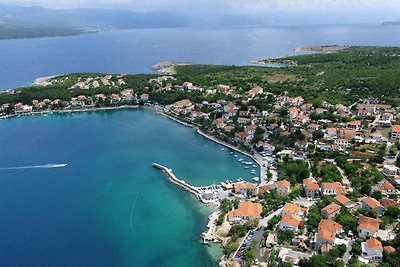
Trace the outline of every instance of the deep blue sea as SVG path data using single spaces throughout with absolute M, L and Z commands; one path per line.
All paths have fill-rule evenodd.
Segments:
M 68 37 L 13 40 L 0 41 L 0 88 L 3 89 L 30 84 L 37 77 L 76 72 L 127 73 L 149 73 L 152 65 L 162 61 L 186 61 L 194 63 L 225 64 L 230 64 L 242 65 L 251 60 L 293 54 L 293 49 L 300 46 L 337 44 L 344 45 L 367 45 L 400 46 L 400 27 L 375 25 L 318 25 L 316 26 L 292 26 L 261 28 L 198 29 L 183 28 L 169 29 L 146 29 L 115 31 Z
M 22 117 L 0 121 L 0 252 L 1 266 L 214 266 L 219 255 L 219 251 L 200 244 L 200 233 L 205 230 L 210 210 L 201 204 L 190 194 L 169 182 L 161 172 L 152 168 L 152 163 L 157 162 L 172 168 L 176 176 L 194 185 L 206 185 L 240 177 L 251 180 L 252 174 L 227 150 L 221 151 L 222 147 L 197 134 L 192 128 L 186 127 L 148 110 L 127 110 L 105 111 L 57 115 Z M 66 168 L 21 169 L 5 170 L 1 168 L 8 167 L 41 166 L 50 163 L 68 163 Z

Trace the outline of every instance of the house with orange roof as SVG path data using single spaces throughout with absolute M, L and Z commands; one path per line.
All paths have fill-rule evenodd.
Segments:
M 334 242 L 336 235 L 340 234 L 343 230 L 343 226 L 329 219 L 324 219 L 322 220 L 321 220 L 318 226 L 318 231 L 314 238 L 314 242 L 317 248 L 321 250 L 321 252 L 327 252 L 334 246 Z
M 371 197 L 365 197 L 361 202 L 362 209 L 366 211 L 376 211 L 380 217 L 381 216 L 382 216 L 384 212 L 384 208 L 380 203 L 379 201 Z
M 227 125 L 225 123 L 221 122 L 222 123 L 217 123 L 216 126 L 217 129 L 222 129 Z
M 257 148 L 262 148 L 263 150 L 263 152 L 268 153 L 266 154 L 270 155 L 274 152 L 275 148 L 274 146 L 270 144 L 266 141 L 264 141 L 260 140 L 256 145 Z
M 149 95 L 145 93 L 141 95 L 140 98 L 141 100 L 145 101 L 149 100 Z
M 259 86 L 256 86 L 256 87 L 248 91 L 248 96 L 251 98 L 255 97 L 258 93 L 259 94 L 263 93 L 263 88 Z
M 383 115 L 382 113 L 381 120 L 384 121 L 389 121 L 389 122 L 393 120 L 394 119 L 394 115 L 390 113 L 384 113 Z
M 278 225 L 278 228 L 281 230 L 286 230 L 297 231 L 302 224 L 302 223 L 301 219 L 296 216 L 291 214 L 287 214 L 287 215 L 282 216 L 281 220 Z
M 303 124 L 309 121 L 309 117 L 306 115 L 302 114 L 298 114 L 293 120 L 294 122 L 299 124 Z
M 346 148 L 350 146 L 350 140 L 345 138 L 338 138 L 340 139 L 336 139 L 335 142 L 336 145 L 342 148 Z
M 340 138 L 347 139 L 351 139 L 356 138 L 361 136 L 361 133 L 357 131 L 349 129 L 343 129 L 339 131 L 339 133 L 338 137 Z
M 289 111 L 288 117 L 289 115 L 289 119 L 293 120 L 294 119 L 299 115 L 300 111 L 299 109 L 295 107 L 291 107 L 290 109 L 289 107 L 288 113 Z
M 315 236 L 315 240 L 314 240 L 317 246 L 317 248 L 321 248 L 321 252 L 327 252 L 333 247 L 335 238 L 335 235 L 331 232 L 325 229 L 319 227 L 318 232 Z
M 238 207 L 237 209 L 233 210 L 228 213 L 228 220 L 231 222 L 239 222 L 242 220 L 260 219 L 261 217 L 262 209 L 262 205 L 259 203 L 245 202 L 241 202 Z
M 308 178 L 303 180 L 303 184 L 305 195 L 308 198 L 314 198 L 320 196 L 320 189 L 319 185 L 315 182 Z
M 346 123 L 346 128 L 358 131 L 361 129 L 361 121 L 351 121 Z
M 310 103 L 306 103 L 302 105 L 300 106 L 302 107 L 300 107 L 302 111 L 308 111 L 312 109 L 313 109 L 314 105 Z
M 375 238 L 371 238 L 365 242 L 362 242 L 361 245 L 362 253 L 362 257 L 369 260 L 379 261 L 382 260 L 383 256 L 383 250 L 382 243 L 378 240 Z
M 287 202 L 283 207 L 281 212 L 281 216 L 287 215 L 290 214 L 295 215 L 298 217 L 302 217 L 305 215 L 306 209 L 301 207 L 298 205 L 291 203 Z
M 393 125 L 391 129 L 391 138 L 395 140 L 400 140 L 400 125 Z
M 281 195 L 285 196 L 289 194 L 290 192 L 290 182 L 286 180 L 280 180 L 282 181 L 277 181 L 273 184 L 271 186 L 272 188 L 277 190 L 278 194 Z
M 239 117 L 237 121 L 239 124 L 249 124 L 251 121 L 249 118 L 241 117 Z
M 242 194 L 244 195 L 248 193 L 246 192 L 250 192 L 252 194 L 257 192 L 257 185 L 252 183 L 245 182 L 241 182 L 239 183 L 235 183 L 233 186 L 233 187 L 232 191 L 237 194 Z
M 353 206 L 353 204 L 351 200 L 345 196 L 343 195 L 336 195 L 334 198 L 334 200 L 337 204 L 342 205 L 349 208 L 349 207 Z
M 321 190 L 322 190 L 322 194 L 326 196 L 327 195 L 346 195 L 347 192 L 340 182 L 333 182 L 329 183 L 322 183 Z
M 226 132 L 230 132 L 234 130 L 235 128 L 235 127 L 231 125 L 228 125 L 224 127 L 224 131 Z
M 313 132 L 319 129 L 320 126 L 317 124 L 312 123 L 307 126 L 307 130 L 310 132 Z
M 244 142 L 251 142 L 251 141 L 253 137 L 253 135 L 251 135 L 245 132 L 238 132 L 237 134 L 236 132 L 236 137 L 240 140 Z
M 385 196 L 397 194 L 397 191 L 395 187 L 390 183 L 386 181 L 381 181 L 383 182 L 378 183 L 378 185 L 374 186 L 371 187 L 372 192 L 377 191 L 379 191 L 383 193 L 381 194 Z
M 221 84 L 217 86 L 217 91 L 218 89 L 221 93 L 225 94 L 229 94 L 228 93 L 230 89 L 230 86 L 228 85 L 223 85 Z
M 257 128 L 257 125 L 255 124 L 252 124 L 248 125 L 246 128 L 245 126 L 246 133 L 251 134 L 249 135 L 254 135 Z
M 295 105 L 299 106 L 300 105 L 304 103 L 304 98 L 302 96 L 298 96 L 293 98 L 288 98 L 289 103 Z
M 390 206 L 395 207 L 399 206 L 398 205 L 397 201 L 393 199 L 383 198 L 381 199 L 380 200 L 380 204 L 385 208 L 389 207 Z
M 333 234 L 336 235 L 340 234 L 343 230 L 343 226 L 330 219 L 322 219 L 319 224 L 318 229 L 325 229 L 329 231 Z
M 357 112 L 357 116 L 359 117 L 363 117 L 370 116 L 371 114 L 371 112 L 365 109 L 359 109 Z
M 376 236 L 377 233 L 379 229 L 379 220 L 377 219 L 365 216 L 361 216 L 359 219 L 358 223 L 357 230 L 359 237 L 364 238 L 368 238 Z
M 258 194 L 262 194 L 270 191 L 271 189 L 272 188 L 268 185 L 261 185 L 263 186 L 259 186 L 258 189 Z
M 385 251 L 388 253 L 393 253 L 397 250 L 393 247 L 391 246 L 384 246 L 383 250 L 384 248 L 384 252 Z
M 333 217 L 340 212 L 341 208 L 342 207 L 334 203 L 332 203 L 321 210 L 321 214 L 324 218 L 329 219 Z

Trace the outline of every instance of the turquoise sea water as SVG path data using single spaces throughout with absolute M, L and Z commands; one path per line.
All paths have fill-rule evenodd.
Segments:
M 162 173 L 152 168 L 151 164 L 155 161 L 171 168 L 177 176 L 195 185 L 203 185 L 241 177 L 249 179 L 253 176 L 227 150 L 221 151 L 221 146 L 201 137 L 193 130 L 147 110 L 140 109 L 91 112 L 44 116 L 23 117 L 0 121 L 0 168 L 42 165 L 49 163 L 68 163 L 66 168 L 0 169 L 0 256 L 2 266 L 214 266 L 220 253 L 200 244 L 199 236 L 205 229 L 210 210 L 196 201 L 190 194 L 169 183 Z

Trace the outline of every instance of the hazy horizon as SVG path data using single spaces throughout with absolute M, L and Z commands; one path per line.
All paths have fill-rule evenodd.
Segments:
M 283 18 L 293 19 L 296 21 L 303 19 L 306 21 L 312 19 L 313 23 L 330 23 L 334 22 L 353 23 L 373 23 L 391 20 L 396 20 L 400 18 L 400 1 L 392 0 L 310 0 L 306 1 L 302 0 L 238 0 L 234 1 L 226 0 L 200 0 L 196 1 L 176 0 L 80 0 L 73 1 L 65 0 L 0 0 L 0 4 L 19 6 L 36 6 L 55 9 L 93 8 L 100 9 L 113 9 L 126 10 L 140 12 L 165 11 L 188 15 L 192 14 L 199 15 L 240 15 L 258 19 L 269 16 L 275 16 Z

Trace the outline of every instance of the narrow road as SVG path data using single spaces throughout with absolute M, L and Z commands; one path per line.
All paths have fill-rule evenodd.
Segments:
M 345 264 L 347 264 L 351 257 L 350 251 L 352 250 L 352 246 L 353 244 L 352 240 L 349 240 L 348 243 L 347 249 L 344 255 L 343 256 L 343 260 Z

